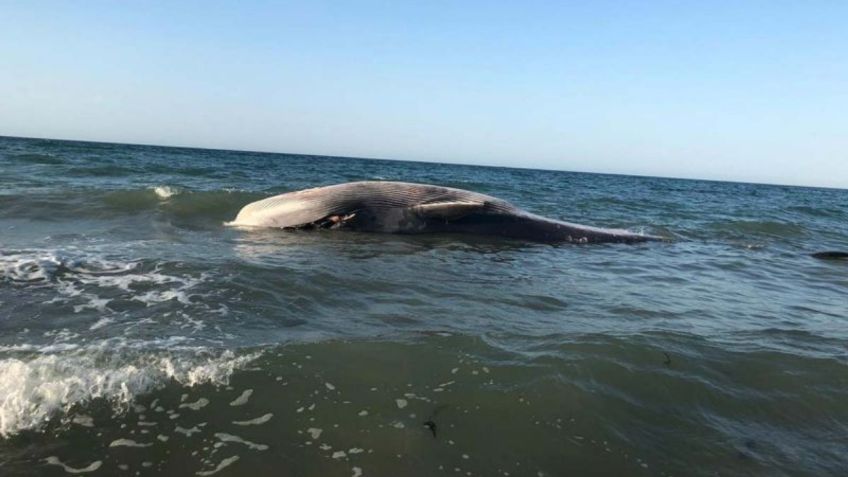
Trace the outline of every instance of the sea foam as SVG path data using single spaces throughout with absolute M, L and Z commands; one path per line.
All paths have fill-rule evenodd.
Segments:
M 165 200 L 180 193 L 182 191 L 178 188 L 169 186 L 157 186 L 152 188 L 157 197 L 163 200 Z
M 28 356 L 0 359 L 0 401 L 0 436 L 6 437 L 24 430 L 40 428 L 52 418 L 68 411 L 75 406 L 96 399 L 105 399 L 118 408 L 125 407 L 136 397 L 171 382 L 192 386 L 205 383 L 226 384 L 233 372 L 256 358 L 258 354 L 238 355 L 229 350 L 217 351 L 204 348 L 144 350 L 147 346 L 143 343 L 130 343 L 120 347 L 111 341 L 58 353 L 37 353 Z
M 53 287 L 57 294 L 47 304 L 71 304 L 75 314 L 90 309 L 107 313 L 110 302 L 115 298 L 137 301 L 149 306 L 173 300 L 184 305 L 192 305 L 193 288 L 207 279 L 205 275 L 176 274 L 163 271 L 163 264 L 157 264 L 151 269 L 146 269 L 140 260 L 123 261 L 107 259 L 95 253 L 87 253 L 77 250 L 24 250 L 0 254 L 0 279 L 21 286 Z M 106 325 L 108 321 L 100 321 L 92 325 L 93 329 Z

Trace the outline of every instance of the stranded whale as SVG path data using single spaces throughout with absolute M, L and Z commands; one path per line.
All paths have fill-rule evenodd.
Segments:
M 423 184 L 381 181 L 366 181 L 340 184 L 286 193 L 251 203 L 242 208 L 235 219 L 227 225 L 262 227 L 273 227 L 293 230 L 306 229 L 333 229 L 405 234 L 432 233 L 459 233 L 498 236 L 544 242 L 598 243 L 607 242 L 623 242 L 630 243 L 662 239 L 659 237 L 639 234 L 621 229 L 606 229 L 575 224 L 547 218 L 527 212 L 501 199 L 479 193 L 459 189 Z

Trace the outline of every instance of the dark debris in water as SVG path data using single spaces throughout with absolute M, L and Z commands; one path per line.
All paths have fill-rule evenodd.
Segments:
M 423 423 L 423 424 L 432 434 L 435 439 L 437 436 L 437 425 L 433 420 L 429 420 Z
M 435 421 L 435 417 L 442 411 L 446 409 L 449 406 L 446 404 L 441 404 L 436 406 L 428 418 L 429 419 L 422 424 L 428 429 L 429 429 L 435 439 L 437 436 L 437 425 Z
M 826 251 L 822 252 L 818 252 L 811 254 L 812 257 L 823 260 L 848 260 L 848 252 L 836 251 Z

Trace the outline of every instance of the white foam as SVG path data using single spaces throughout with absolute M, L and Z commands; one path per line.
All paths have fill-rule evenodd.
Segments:
M 260 425 L 265 423 L 269 421 L 273 417 L 273 413 L 268 413 L 264 415 L 253 419 L 242 421 L 233 421 L 233 425 L 234 424 L 242 426 L 253 425 Z
M 218 472 L 239 460 L 239 455 L 235 455 L 224 459 L 220 462 L 216 468 L 210 471 L 197 471 L 195 475 L 206 476 L 212 475 Z
M 60 461 L 58 457 L 54 456 L 50 456 L 45 459 L 47 464 L 61 466 L 67 473 L 76 474 L 86 473 L 95 471 L 99 469 L 102 465 L 102 461 L 94 461 L 89 465 L 83 468 L 75 468 L 67 465 Z
M 109 444 L 109 447 L 136 447 L 141 448 L 148 447 L 152 446 L 152 443 L 140 443 L 130 439 L 120 438 L 122 439 L 117 439 L 113 441 Z
M 241 406 L 247 403 L 249 399 L 253 392 L 253 389 L 248 389 L 243 391 L 241 395 L 228 404 L 231 406 Z
M 53 250 L 25 250 L 0 254 L 0 276 L 10 281 L 17 282 L 45 282 L 53 280 L 62 269 L 74 274 L 87 275 L 107 275 L 126 272 L 136 267 L 137 263 L 112 261 L 82 253 L 72 250 L 68 252 Z
M 180 404 L 178 408 L 188 408 L 192 410 L 196 411 L 204 407 L 211 402 L 206 398 L 200 397 L 196 402 Z
M 109 311 L 108 305 L 118 292 L 126 296 L 120 298 L 139 301 L 149 306 L 160 303 L 175 300 L 185 305 L 192 305 L 193 288 L 205 280 L 205 276 L 174 275 L 163 272 L 161 267 L 146 271 L 140 271 L 140 262 L 107 260 L 102 257 L 74 250 L 68 251 L 35 250 L 0 254 L 0 278 L 14 283 L 52 287 L 58 295 L 46 303 L 72 304 L 75 314 L 91 309 L 105 313 Z M 95 329 L 108 323 L 102 319 L 91 326 Z M 139 287 L 149 288 L 143 293 L 136 293 Z M 99 294 L 107 294 L 112 298 L 103 298 Z
M 4 254 L 0 255 L 0 276 L 6 280 L 13 282 L 45 282 L 50 280 L 54 276 L 56 271 L 62 263 L 62 259 L 55 254 L 50 252 L 39 251 L 41 252 Z
M 241 438 L 241 437 L 226 433 L 215 433 L 215 437 L 216 437 L 222 442 L 228 443 L 229 442 L 242 444 L 246 446 L 251 449 L 263 451 L 269 449 L 268 445 L 254 443 L 250 441 Z
M 89 327 L 90 330 L 95 330 L 103 327 L 115 321 L 113 320 L 115 319 L 108 317 L 103 317 Z
M 73 418 L 71 422 L 79 425 L 85 427 L 94 427 L 94 422 L 92 416 L 82 415 L 78 415 Z
M 39 428 L 55 415 L 66 412 L 76 405 L 100 398 L 108 400 L 119 408 L 127 406 L 137 396 L 163 386 L 172 380 L 189 387 L 205 383 L 226 384 L 233 372 L 256 358 L 258 354 L 239 356 L 230 351 L 217 352 L 202 348 L 149 351 L 150 342 L 128 343 L 116 346 L 114 341 L 108 340 L 101 343 L 59 352 L 46 351 L 56 345 L 39 349 L 40 353 L 21 358 L 12 357 L 0 359 L 0 429 L 0 436 L 7 437 L 22 430 Z
M 150 306 L 157 303 L 161 303 L 174 300 L 185 305 L 192 305 L 188 295 L 182 290 L 167 290 L 163 291 L 153 290 L 140 295 L 133 296 L 132 299 L 146 304 Z
M 104 313 L 107 309 L 106 305 L 112 300 L 100 298 L 98 296 L 89 294 L 83 295 L 89 300 L 85 303 L 74 306 L 74 312 L 78 313 L 86 309 L 93 309 Z M 92 325 L 91 330 L 104 325 L 107 323 L 99 324 L 104 320 L 102 319 Z
M 157 186 L 152 188 L 157 197 L 163 200 L 165 200 L 182 192 L 179 188 L 168 186 Z
M 187 436 L 188 437 L 192 437 L 190 436 L 195 433 L 199 433 L 202 431 L 197 426 L 187 429 L 180 426 L 176 426 L 174 430 L 175 430 L 175 432 L 183 434 Z

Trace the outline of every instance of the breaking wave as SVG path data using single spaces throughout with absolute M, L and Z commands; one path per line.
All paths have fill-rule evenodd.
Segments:
M 0 359 L 0 381 L 4 384 L 0 389 L 0 436 L 8 437 L 25 430 L 38 430 L 53 419 L 61 416 L 77 406 L 86 404 L 94 400 L 104 400 L 120 411 L 132 402 L 136 397 L 174 382 L 187 386 L 205 384 L 226 385 L 232 373 L 258 357 L 260 353 L 238 354 L 230 350 L 215 350 L 203 347 L 180 347 L 180 339 L 130 342 L 120 339 L 109 339 L 92 345 L 73 346 L 57 352 L 55 346 L 36 347 L 24 344 L 0 349 L 11 356 Z

